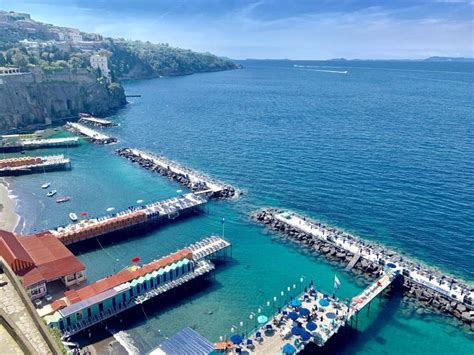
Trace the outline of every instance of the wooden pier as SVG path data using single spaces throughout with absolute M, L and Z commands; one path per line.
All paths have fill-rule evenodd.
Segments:
M 194 194 L 190 193 L 188 194 L 149 204 L 144 206 L 132 207 L 124 211 L 102 217 L 83 220 L 79 222 L 55 229 L 49 231 L 66 245 L 77 243 L 89 239 L 98 237 L 112 233 L 122 231 L 142 225 L 154 223 L 164 223 L 196 210 L 207 202 L 207 200 Z
M 185 167 L 178 163 L 161 156 L 133 148 L 124 148 L 116 150 L 116 154 L 126 158 L 131 161 L 137 163 L 146 169 L 154 171 L 166 176 L 192 190 L 198 193 L 206 195 L 213 198 L 232 198 L 240 196 L 241 192 L 231 186 L 216 180 L 204 174 L 192 169 Z
M 108 136 L 102 133 L 79 123 L 67 122 L 65 126 L 67 129 L 74 133 L 79 134 L 86 137 L 95 143 L 100 144 L 108 144 L 117 142 L 117 138 Z
M 27 139 L 12 141 L 5 141 L 0 143 L 0 152 L 16 152 L 24 150 L 29 150 L 47 148 L 70 147 L 79 146 L 79 139 L 76 137 L 68 137 L 66 138 L 59 138 L 37 139 Z
M 33 157 L 27 157 L 13 158 L 0 160 L 0 176 L 14 176 L 35 173 L 40 173 L 59 170 L 67 170 L 71 168 L 71 164 L 70 159 L 64 157 L 64 155 L 51 155 L 53 156 Z

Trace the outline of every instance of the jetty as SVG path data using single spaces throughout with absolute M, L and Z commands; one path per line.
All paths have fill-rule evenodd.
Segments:
M 59 330 L 64 338 L 78 333 L 119 314 L 133 307 L 144 303 L 190 282 L 194 280 L 205 276 L 215 269 L 215 264 L 204 258 L 196 257 L 191 249 L 187 247 L 161 258 L 142 265 L 134 264 L 115 274 L 78 289 L 66 291 L 63 297 L 58 299 L 38 310 L 39 315 L 43 318 L 48 326 Z M 206 243 L 205 239 L 199 243 Z
M 117 154 L 139 165 L 148 170 L 154 171 L 175 181 L 199 194 L 205 194 L 212 198 L 223 199 L 239 197 L 242 192 L 231 186 L 216 180 L 202 173 L 184 166 L 163 156 L 160 156 L 134 148 L 122 148 L 115 150 Z
M 208 201 L 201 196 L 191 193 L 157 202 L 142 206 L 130 207 L 127 210 L 101 217 L 82 220 L 79 222 L 71 224 L 54 229 L 48 231 L 61 241 L 64 245 L 69 245 L 116 232 L 120 232 L 147 224 L 162 224 L 171 221 L 195 211 Z
M 79 139 L 76 137 L 67 137 L 63 138 L 59 138 L 37 139 L 27 139 L 12 141 L 4 141 L 0 143 L 0 152 L 16 152 L 25 150 L 29 150 L 47 148 L 72 147 L 79 145 Z
M 326 225 L 294 212 L 280 209 L 266 208 L 253 214 L 253 219 L 280 233 L 286 238 L 292 240 L 316 253 L 323 254 L 327 259 L 338 262 L 343 266 L 357 273 L 376 278 L 390 270 L 396 270 L 400 275 L 406 296 L 417 298 L 421 306 L 434 308 L 439 312 L 450 314 L 468 324 L 474 324 L 474 289 L 464 282 L 436 270 L 423 265 L 418 262 L 371 241 L 364 240 L 343 231 Z M 383 286 L 386 280 L 379 280 Z
M 82 124 L 73 122 L 67 122 L 65 127 L 72 132 L 86 137 L 95 143 L 100 144 L 108 144 L 117 142 L 117 138 L 108 136 L 100 132 L 86 126 Z
M 25 174 L 49 172 L 49 171 L 66 170 L 71 169 L 71 163 L 69 158 L 65 158 L 64 155 L 50 155 L 52 156 L 32 157 L 31 156 L 16 158 L 12 158 L 0 160 L 0 176 L 16 176 Z
M 117 126 L 117 124 L 112 121 L 105 119 L 95 117 L 91 116 L 81 116 L 79 120 L 79 122 L 93 125 L 93 126 L 104 127 L 110 127 Z

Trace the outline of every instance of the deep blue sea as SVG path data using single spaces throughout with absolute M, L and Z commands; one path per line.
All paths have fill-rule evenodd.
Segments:
M 238 201 L 211 202 L 204 213 L 145 234 L 130 234 L 126 240 L 80 251 L 80 259 L 86 264 L 89 280 L 94 281 L 126 266 L 135 255 L 145 262 L 185 246 L 206 235 L 221 232 L 221 218 L 226 217 L 225 235 L 233 244 L 233 261 L 218 267 L 214 278 L 205 289 L 178 300 L 171 300 L 135 312 L 118 327 L 119 335 L 141 351 L 149 350 L 184 327 L 190 325 L 212 340 L 229 334 L 232 326 L 244 322 L 243 332 L 252 326 L 248 316 L 260 306 L 268 314 L 275 310 L 264 304 L 294 284 L 299 289 L 301 276 L 307 283 L 311 278 L 322 289 L 331 289 L 335 272 L 342 281 L 340 297 L 353 297 L 365 285 L 352 275 L 281 241 L 262 227 L 249 222 L 248 214 L 261 206 L 279 206 L 297 210 L 330 224 L 398 249 L 413 257 L 473 282 L 474 275 L 474 63 L 384 62 L 335 62 L 245 61 L 243 70 L 230 71 L 125 83 L 126 93 L 142 95 L 112 117 L 121 126 L 108 130 L 120 140 L 119 145 L 97 146 L 87 143 L 67 151 L 72 160 L 73 171 L 15 178 L 11 184 L 19 198 L 18 212 L 25 217 L 18 229 L 26 233 L 67 223 L 69 211 L 103 215 L 108 207 L 125 208 L 141 198 L 148 202 L 176 195 L 181 186 L 144 170 L 113 154 L 114 149 L 121 146 L 132 146 L 163 154 L 243 189 L 245 195 Z M 361 318 L 359 329 L 340 336 L 332 351 L 347 354 L 473 354 L 474 338 L 445 317 L 407 312 L 398 296 L 380 302 Z M 46 178 L 59 193 L 74 197 L 70 204 L 58 205 L 46 197 L 40 187 Z

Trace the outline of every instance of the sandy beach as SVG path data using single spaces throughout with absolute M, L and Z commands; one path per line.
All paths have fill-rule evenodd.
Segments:
M 7 187 L 7 183 L 2 179 L 0 182 L 0 230 L 4 230 L 13 232 L 15 229 L 19 221 L 19 216 L 15 213 L 16 203 L 14 200 L 9 197 L 9 192 Z

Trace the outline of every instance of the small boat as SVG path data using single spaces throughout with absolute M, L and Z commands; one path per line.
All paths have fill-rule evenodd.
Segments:
M 56 190 L 51 190 L 53 191 L 49 191 L 47 194 L 48 197 L 50 197 L 54 196 L 57 192 Z
M 71 197 L 67 196 L 62 196 L 64 197 L 60 197 L 56 199 L 57 204 L 58 203 L 62 203 L 67 202 L 71 200 Z
M 70 214 L 69 212 L 69 218 L 72 220 L 70 221 L 76 222 L 78 219 L 77 215 L 75 213 L 71 212 Z
M 175 191 L 178 193 L 181 193 L 182 191 L 183 190 L 179 189 Z
M 144 200 L 140 199 L 136 201 L 138 204 L 139 202 L 139 204 L 144 202 Z
M 116 209 L 114 207 L 110 207 L 105 210 L 108 212 L 110 212 Z
M 43 189 L 48 189 L 46 188 L 50 187 L 51 183 L 49 182 L 45 183 L 40 187 Z

